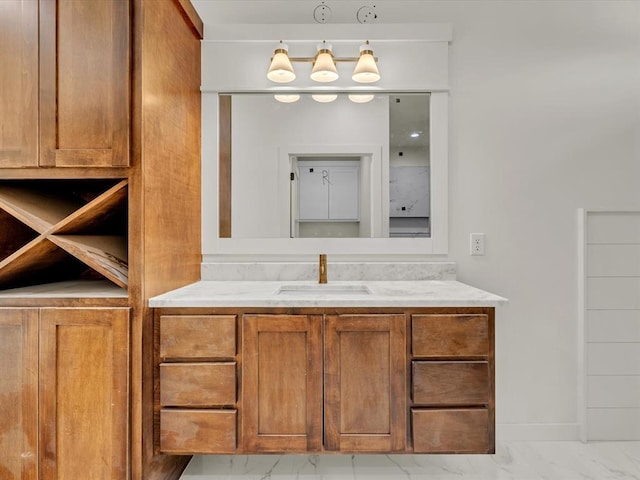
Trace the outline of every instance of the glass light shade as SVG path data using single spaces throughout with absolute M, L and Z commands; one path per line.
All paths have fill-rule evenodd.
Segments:
M 349 94 L 348 96 L 349 100 L 350 100 L 355 103 L 365 103 L 369 102 L 374 99 L 374 95 L 372 94 Z
M 326 48 L 325 44 L 322 48 L 319 49 L 313 64 L 313 66 L 310 78 L 315 81 L 325 83 L 337 80 L 339 76 L 337 70 L 330 48 Z
M 288 83 L 294 80 L 296 77 L 294 70 L 288 55 L 287 45 L 282 44 L 280 48 L 276 49 L 267 74 L 267 78 L 272 81 L 278 83 Z
M 338 95 L 336 94 L 313 94 L 312 96 L 313 100 L 314 100 L 321 103 L 328 103 L 332 102 L 336 100 Z
M 277 101 L 284 103 L 293 103 L 299 100 L 301 95 L 297 94 L 275 94 L 274 97 Z
M 357 64 L 354 70 L 352 77 L 353 80 L 359 83 L 370 83 L 378 81 L 381 78 L 373 54 L 372 50 L 370 50 L 368 45 L 362 45 L 360 51 L 360 56 Z

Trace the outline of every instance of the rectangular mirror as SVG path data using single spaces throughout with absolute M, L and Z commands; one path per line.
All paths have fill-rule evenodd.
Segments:
M 235 93 L 219 95 L 219 238 L 243 239 L 328 238 L 430 238 L 432 234 L 432 194 L 430 93 L 296 94 L 280 96 L 272 93 Z

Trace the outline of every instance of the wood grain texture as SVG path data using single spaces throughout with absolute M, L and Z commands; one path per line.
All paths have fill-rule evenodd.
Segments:
M 414 362 L 412 364 L 412 398 L 414 403 L 426 406 L 459 405 L 469 406 L 476 405 L 488 406 L 491 399 L 490 389 L 491 385 L 489 363 L 481 361 L 471 362 Z
M 150 3 L 150 8 L 145 10 L 142 54 L 144 75 L 142 89 L 144 112 L 142 134 L 145 139 L 141 162 L 144 191 L 143 203 L 144 213 L 142 224 L 144 244 L 144 284 L 146 297 L 156 295 L 199 279 L 201 256 L 200 174 L 201 168 L 200 42 L 181 18 L 177 6 L 170 0 Z
M 219 238 L 230 238 L 232 233 L 231 216 L 232 203 L 231 201 L 232 193 L 231 191 L 232 171 L 232 95 L 219 95 L 218 99 L 219 105 L 219 182 Z
M 0 262 L 15 252 L 38 236 L 36 232 L 19 221 L 12 215 L 0 208 Z
M 243 319 L 242 346 L 243 355 L 242 376 L 242 427 L 243 449 L 252 452 L 295 452 L 320 451 L 322 441 L 322 320 L 321 316 L 279 315 L 245 315 Z
M 130 80 L 130 23 L 129 0 L 106 0 L 98 2 L 81 2 L 40 0 L 40 88 L 41 166 L 75 167 L 94 167 L 125 166 L 129 164 Z
M 31 228 L 39 233 L 44 233 L 51 229 L 54 225 L 61 221 L 83 206 L 82 202 L 78 199 L 61 193 L 57 194 L 40 188 L 36 185 L 13 182 L 0 184 L 0 207 Z
M 41 472 L 44 478 L 93 478 L 126 479 L 128 474 L 128 435 L 129 411 L 128 372 L 129 344 L 129 309 L 45 308 L 40 311 L 40 455 Z
M 15 167 L 36 167 L 38 162 L 38 6 L 35 0 L 2 0 L 0 4 L 0 56 L 3 66 L 0 70 L 0 113 L 0 168 Z
M 117 285 L 126 289 L 128 284 L 128 255 L 126 238 L 118 236 L 100 235 L 52 235 L 47 237 L 54 243 Z
M 489 431 L 489 413 L 487 409 L 442 409 L 426 410 L 412 409 L 412 427 L 414 452 L 419 453 L 492 453 Z
M 201 148 L 200 40 L 182 14 L 179 5 L 173 0 L 133 0 L 134 37 L 133 58 L 133 79 L 132 168 L 129 178 L 129 250 L 136 253 L 129 258 L 129 291 L 132 304 L 136 309 L 133 328 L 133 371 L 132 478 L 167 480 L 179 478 L 190 457 L 154 454 L 154 410 L 153 316 L 147 305 L 148 298 L 196 281 L 200 278 L 201 248 L 200 162 Z
M 162 361 L 184 359 L 197 360 L 230 359 L 236 355 L 236 317 L 232 315 L 162 315 L 160 319 L 160 357 Z
M 119 182 L 82 207 L 78 209 L 54 226 L 53 233 L 60 234 L 86 233 L 98 230 L 110 216 L 116 214 L 127 206 L 127 188 L 128 180 L 124 179 Z
M 70 167 L 57 169 L 49 168 L 28 168 L 22 169 L 0 168 L 0 178 L 5 179 L 55 179 L 64 180 L 81 178 L 86 179 L 124 178 L 128 176 L 130 170 L 126 167 L 114 167 L 106 169 L 89 169 L 82 167 Z
M 224 363 L 192 363 L 172 364 L 166 363 L 160 365 L 160 406 L 208 407 L 215 406 L 235 406 L 236 400 L 236 362 L 226 362 Z
M 39 236 L 0 262 L 0 286 L 5 288 L 42 283 L 47 283 L 55 279 L 60 281 L 78 274 L 78 266 L 71 263 L 69 255 L 63 250 L 43 236 Z
M 193 6 L 189 0 L 176 0 L 181 8 L 186 21 L 191 27 L 194 32 L 200 39 L 204 38 L 204 25 L 202 20 Z
M 38 342 L 38 309 L 0 309 L 0 353 L 2 360 L 0 364 L 0 479 L 37 480 L 38 476 Z
M 234 453 L 236 446 L 236 410 L 197 410 L 163 409 L 160 413 L 160 452 L 171 454 L 183 454 Z
M 405 334 L 406 320 L 404 315 L 372 315 L 328 315 L 325 320 L 324 398 L 325 426 L 325 448 L 329 450 L 352 451 L 401 451 L 405 449 L 407 388 L 406 383 L 406 338 Z
M 414 356 L 429 358 L 446 357 L 477 357 L 486 358 L 490 352 L 490 337 L 488 315 L 457 315 L 412 315 L 412 352 Z

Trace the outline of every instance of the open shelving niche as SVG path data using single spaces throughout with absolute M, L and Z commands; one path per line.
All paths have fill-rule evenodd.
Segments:
M 52 295 L 77 294 L 120 297 L 127 296 L 128 279 L 127 210 L 128 179 L 84 180 L 0 180 L 0 295 Z

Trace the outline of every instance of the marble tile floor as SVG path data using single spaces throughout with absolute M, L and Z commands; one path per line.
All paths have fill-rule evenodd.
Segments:
M 270 455 L 248 456 L 195 456 L 182 476 L 183 480 L 405 480 L 640 480 L 640 442 L 594 442 L 585 444 L 578 442 L 517 442 L 513 441 L 499 444 L 495 455 Z

